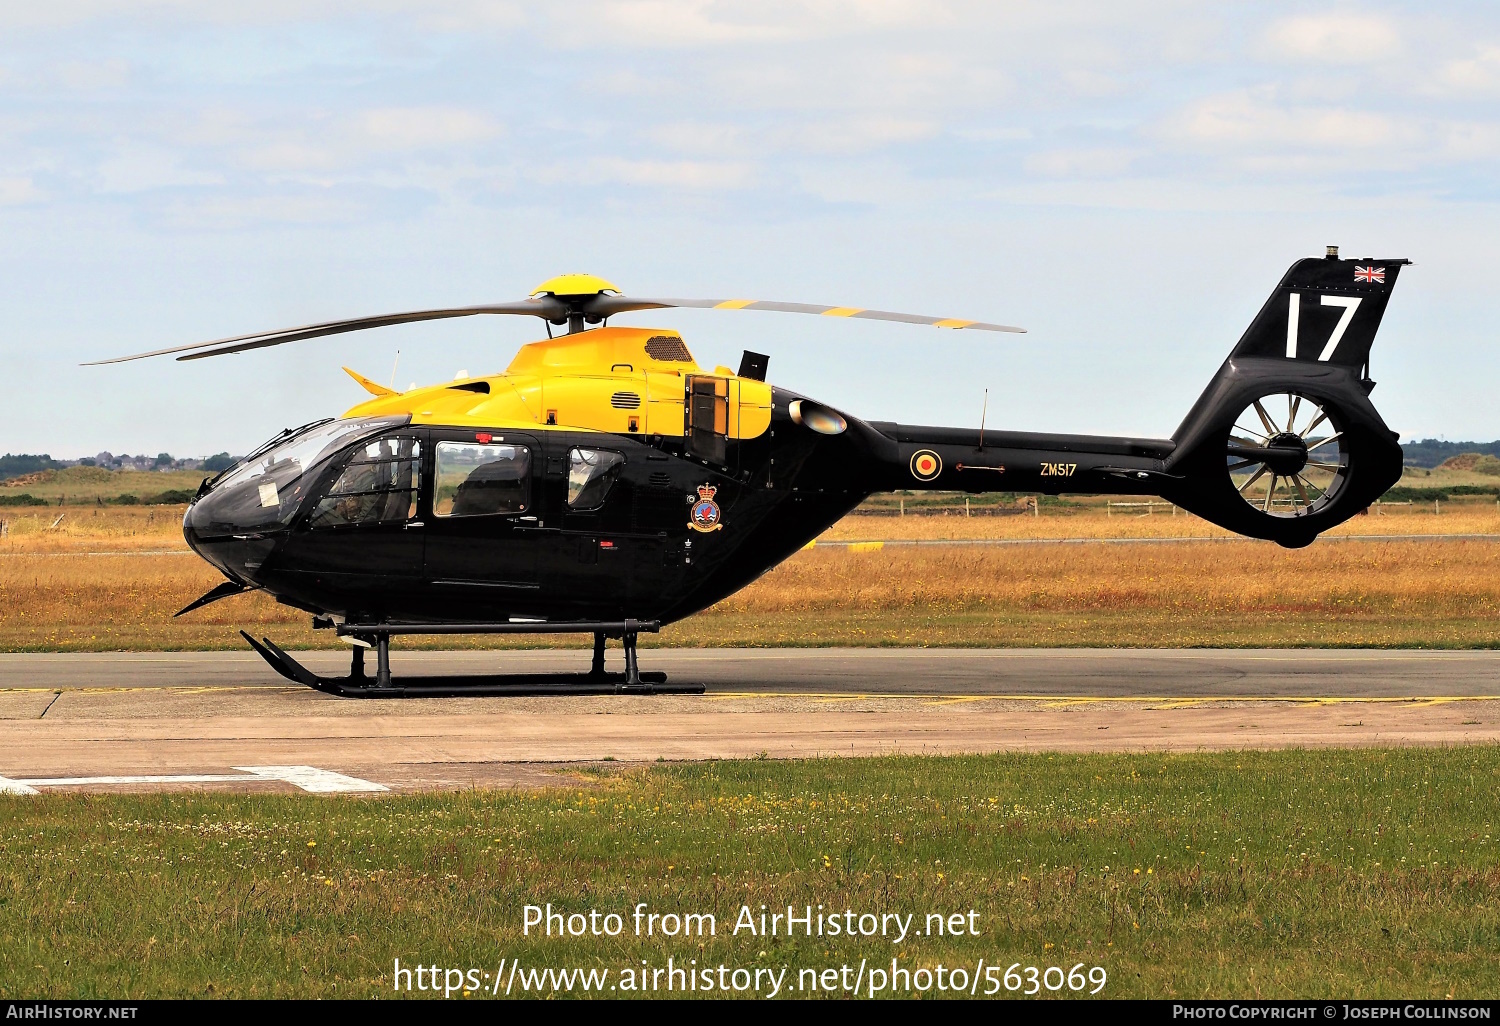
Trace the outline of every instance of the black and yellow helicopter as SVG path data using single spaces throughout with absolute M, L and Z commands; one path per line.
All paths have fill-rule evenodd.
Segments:
M 548 339 L 525 345 L 504 372 L 398 392 L 349 372 L 374 397 L 343 415 L 285 431 L 203 485 L 184 516 L 185 539 L 228 579 L 177 614 L 250 589 L 263 590 L 356 645 L 349 677 L 314 675 L 268 639 L 242 635 L 281 675 L 347 697 L 513 692 L 700 691 L 638 668 L 636 636 L 693 614 L 740 589 L 803 547 L 874 492 L 905 489 L 1155 494 L 1232 531 L 1296 548 L 1365 508 L 1401 476 L 1402 450 L 1369 399 L 1369 351 L 1404 259 L 1343 260 L 1333 248 L 1292 265 L 1171 439 L 1044 434 L 867 421 L 766 381 L 767 356 L 746 351 L 738 371 L 701 369 L 677 331 L 606 325 L 617 314 L 676 307 L 775 311 L 894 321 L 964 330 L 1019 331 L 1009 326 L 850 308 L 736 300 L 636 299 L 589 274 L 554 277 L 521 302 L 419 311 L 328 322 L 145 353 L 99 363 L 170 354 L 193 360 L 385 325 L 488 314 L 536 316 L 548 323 Z M 398 634 L 593 633 L 592 671 L 543 679 L 499 676 L 391 679 L 389 641 Z M 610 636 L 624 641 L 625 672 L 605 672 L 605 644 Z M 378 652 L 374 678 L 363 670 L 366 646 Z

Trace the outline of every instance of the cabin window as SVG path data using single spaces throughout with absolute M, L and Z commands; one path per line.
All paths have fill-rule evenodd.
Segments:
M 439 442 L 436 447 L 435 482 L 432 511 L 439 517 L 522 513 L 528 509 L 530 498 L 531 455 L 527 447 L 516 445 L 483 445 L 467 442 Z
M 625 458 L 620 453 L 592 449 L 574 448 L 569 452 L 568 507 L 574 510 L 592 510 L 602 506 L 623 466 Z
M 386 437 L 360 445 L 346 457 L 344 468 L 326 495 L 319 501 L 309 521 L 310 526 L 317 528 L 407 521 L 415 515 L 417 487 L 420 480 L 420 441 L 405 437 Z
M 695 375 L 687 377 L 687 441 L 689 454 L 720 464 L 725 463 L 729 416 L 728 409 L 728 380 L 720 377 Z

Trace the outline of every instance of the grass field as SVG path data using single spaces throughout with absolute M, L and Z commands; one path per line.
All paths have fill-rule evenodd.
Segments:
M 96 506 L 115 503 L 122 497 L 146 503 L 167 492 L 196 492 L 201 482 L 214 473 L 203 470 L 147 472 L 80 466 L 32 473 L 0 482 L 0 509 L 6 508 L 5 498 L 25 494 L 54 507 Z M 1495 474 L 1445 466 L 1429 470 L 1408 466 L 1397 487 L 1411 488 L 1443 488 L 1461 485 L 1495 487 L 1500 481 Z M 966 498 L 960 493 L 921 493 L 909 493 L 903 498 L 885 492 L 871 497 L 865 505 L 873 509 L 896 509 L 903 503 L 914 512 L 933 507 L 962 507 Z M 1108 496 L 1066 496 L 1058 498 L 1040 498 L 1049 513 L 1096 510 L 1104 507 Z M 992 493 L 973 496 L 970 501 L 975 510 L 1018 509 L 1030 500 L 1007 493 Z
M 147 501 L 163 492 L 173 491 L 195 493 L 203 480 L 214 475 L 206 471 L 112 471 L 94 467 L 71 467 L 58 470 L 43 471 L 0 482 L 0 498 L 23 494 L 44 500 L 51 506 L 95 505 L 128 496 Z
M 683 646 L 755 645 L 1174 646 L 1395 646 L 1488 647 L 1500 644 L 1500 543 L 1449 540 L 1438 542 L 1326 542 L 1292 552 L 1265 543 L 1228 541 L 1132 546 L 891 547 L 876 552 L 817 547 L 799 554 L 732 598 L 649 639 L 649 643 Z M 180 508 L 77 510 L 50 530 L 55 514 L 17 514 L 0 544 L 0 651 L 240 648 L 239 627 L 262 632 L 288 647 L 337 646 L 326 632 L 311 632 L 307 617 L 256 594 L 232 598 L 176 621 L 170 615 L 219 581 L 215 571 L 193 555 L 87 555 L 181 550 Z M 827 538 L 1031 538 L 1224 536 L 1224 532 L 1188 516 L 1106 516 L 1097 511 L 1037 517 L 847 517 Z M 1408 511 L 1359 518 L 1336 534 L 1500 534 L 1500 517 L 1489 505 L 1458 504 L 1442 515 Z M 582 644 L 585 638 L 482 638 L 403 639 L 402 645 L 497 647 Z
M 1133 510 L 1116 510 L 1111 514 L 1102 503 L 1059 508 L 1042 507 L 1040 516 L 980 514 L 975 506 L 974 516 L 964 517 L 961 501 L 946 514 L 897 516 L 849 515 L 825 532 L 823 540 L 918 539 L 1159 538 L 1177 537 L 1234 538 L 1235 534 L 1182 511 L 1173 516 L 1163 504 L 1149 513 Z M 1355 517 L 1323 535 L 1327 538 L 1354 536 L 1424 534 L 1500 534 L 1500 504 L 1477 498 L 1439 504 L 1439 514 L 1431 504 L 1383 507 L 1368 515 Z
M 689 764 L 603 775 L 586 788 L 357 799 L 210 795 L 0 798 L 0 992 L 12 997 L 291 996 L 359 997 L 391 993 L 393 961 L 493 970 L 506 957 L 533 968 L 664 966 L 666 958 L 733 967 L 806 969 L 901 961 L 902 966 L 1103 966 L 1109 997 L 1482 997 L 1500 987 L 1500 869 L 1496 868 L 1494 787 L 1500 780 L 1500 750 L 1482 749 L 1236 753 L 1184 756 L 1005 756 Z M 729 933 L 741 904 L 907 914 L 976 912 L 977 937 L 769 939 Z M 521 937 L 522 906 L 549 902 L 562 910 L 628 913 L 640 901 L 656 912 L 713 912 L 718 933 L 698 940 Z

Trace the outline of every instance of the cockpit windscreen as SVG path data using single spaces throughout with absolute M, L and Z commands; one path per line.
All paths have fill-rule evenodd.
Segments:
M 279 529 L 292 521 L 313 481 L 309 472 L 325 458 L 362 437 L 407 424 L 409 416 L 333 420 L 312 425 L 238 465 L 217 481 L 211 491 L 196 502 L 188 511 L 187 526 L 206 535 Z

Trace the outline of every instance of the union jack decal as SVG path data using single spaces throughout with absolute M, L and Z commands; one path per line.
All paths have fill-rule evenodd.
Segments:
M 1385 267 L 1364 267 L 1356 266 L 1354 273 L 1355 280 L 1370 283 L 1385 283 Z

